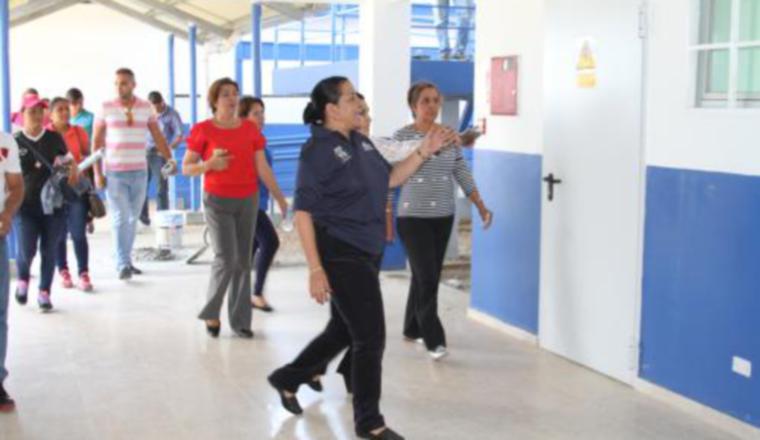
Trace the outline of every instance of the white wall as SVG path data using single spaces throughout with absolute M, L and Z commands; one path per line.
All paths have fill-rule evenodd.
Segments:
M 137 75 L 137 95 L 144 98 L 153 88 L 167 94 L 168 88 L 167 33 L 156 29 L 96 4 L 81 4 L 11 29 L 11 63 L 12 109 L 18 109 L 21 94 L 27 87 L 35 87 L 46 97 L 62 96 L 68 88 L 75 86 L 81 88 L 85 96 L 87 107 L 96 111 L 101 102 L 113 97 L 113 72 L 118 68 L 124 66 L 132 68 Z M 175 89 L 177 93 L 189 93 L 189 48 L 186 40 L 176 37 L 175 42 Z M 205 73 L 203 47 L 198 47 L 198 91 L 205 95 L 207 81 Z M 230 76 L 234 75 L 233 63 L 225 61 L 222 69 Z M 199 101 L 199 115 L 204 115 L 205 106 L 204 101 Z M 181 110 L 189 107 L 186 101 L 177 103 Z M 213 69 L 214 75 L 220 75 L 220 69 Z
M 538 154 L 542 153 L 543 135 L 542 115 L 543 83 L 544 1 L 535 0 L 482 0 L 477 3 L 476 34 L 475 100 L 475 122 L 479 121 L 482 117 L 487 117 L 487 133 L 478 142 L 477 147 L 515 152 Z M 493 56 L 520 55 L 519 70 L 518 113 L 516 117 L 490 115 L 490 105 L 488 101 L 490 63 Z
M 647 101 L 647 164 L 651 165 L 755 175 L 760 173 L 760 109 L 694 109 L 692 86 L 694 72 L 689 50 L 692 18 L 697 12 L 692 6 L 697 3 L 690 0 L 654 0 L 651 5 Z

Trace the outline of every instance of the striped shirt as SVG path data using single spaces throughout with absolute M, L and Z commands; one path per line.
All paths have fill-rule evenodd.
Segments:
M 131 124 L 129 118 L 130 109 L 123 106 L 120 100 L 109 101 L 104 103 L 101 112 L 97 117 L 95 123 L 96 127 L 105 127 L 106 144 L 105 149 L 105 166 L 106 172 L 115 172 L 138 171 L 147 170 L 146 149 L 146 138 L 149 133 L 149 126 L 156 123 L 150 103 L 134 97 L 134 103 L 131 108 Z
M 472 174 L 464 158 L 460 147 L 455 146 L 443 149 L 423 164 L 420 168 L 402 187 L 398 206 L 398 217 L 436 218 L 452 216 L 455 212 L 454 181 L 459 185 L 468 197 L 476 190 Z M 401 141 L 422 140 L 426 134 L 417 131 L 412 124 L 397 131 L 394 135 L 394 139 Z

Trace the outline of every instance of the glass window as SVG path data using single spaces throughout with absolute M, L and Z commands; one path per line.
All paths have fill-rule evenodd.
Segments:
M 760 0 L 699 0 L 700 14 L 697 43 L 692 47 L 696 61 L 696 107 L 760 107 Z
M 742 0 L 740 12 L 740 41 L 760 41 L 760 0 Z
M 739 70 L 737 91 L 742 99 L 760 99 L 760 47 L 753 47 L 755 48 L 741 49 L 739 52 Z
M 701 0 L 702 8 L 700 31 L 700 44 L 724 43 L 730 41 L 731 31 L 731 16 L 732 0 Z

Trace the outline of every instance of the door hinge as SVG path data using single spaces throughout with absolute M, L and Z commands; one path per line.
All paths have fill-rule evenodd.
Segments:
M 639 4 L 638 23 L 638 34 L 640 39 L 646 39 L 648 36 L 649 27 L 648 12 L 648 4 L 646 1 Z

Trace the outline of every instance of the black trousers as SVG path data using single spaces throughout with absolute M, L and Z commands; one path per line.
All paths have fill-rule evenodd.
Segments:
M 439 218 L 420 218 L 406 217 L 398 218 L 397 223 L 398 232 L 408 255 L 412 276 L 406 310 L 404 327 L 403 332 L 406 337 L 412 339 L 423 338 L 428 350 L 432 350 L 439 346 L 446 346 L 445 332 L 438 314 L 438 291 L 441 273 L 448 243 L 451 234 L 454 216 Z
M 333 292 L 330 303 L 331 317 L 325 329 L 303 349 L 293 362 L 273 372 L 269 378 L 276 386 L 295 393 L 299 386 L 324 370 L 325 365 L 347 348 L 351 348 L 351 367 L 355 429 L 360 434 L 385 426 L 379 407 L 381 392 L 382 359 L 385 346 L 385 318 L 379 280 L 381 256 L 368 254 L 340 240 L 331 237 L 321 228 L 317 227 L 316 231 L 319 254 Z
M 253 251 L 253 258 L 256 275 L 254 286 L 253 294 L 257 296 L 262 296 L 267 275 L 280 244 L 277 232 L 268 215 L 265 211 L 260 209 L 258 213 L 254 238 Z

